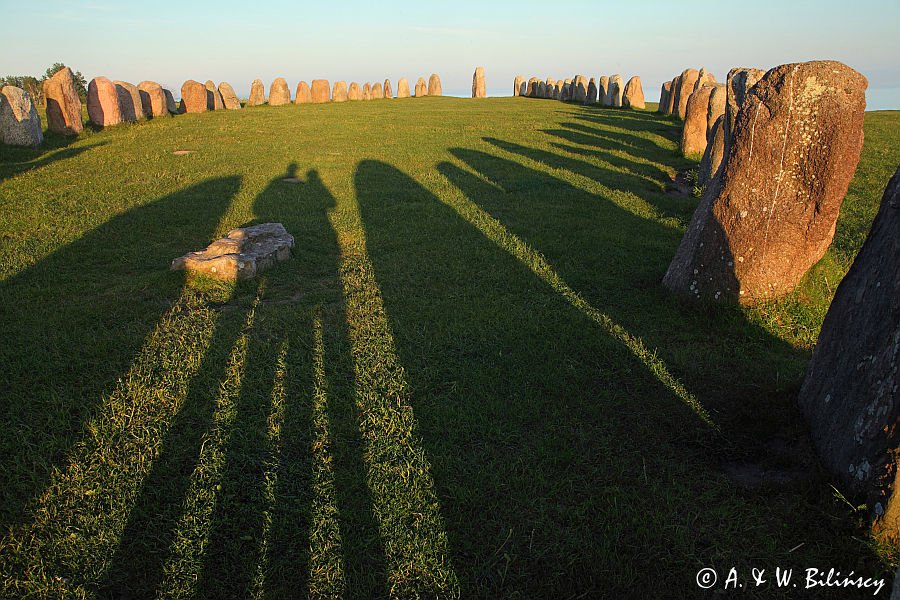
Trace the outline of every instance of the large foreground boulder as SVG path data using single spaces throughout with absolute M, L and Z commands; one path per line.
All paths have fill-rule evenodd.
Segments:
M 284 78 L 279 77 L 274 80 L 270 88 L 269 98 L 268 102 L 269 106 L 283 106 L 291 103 L 291 96 L 287 82 Z
M 46 103 L 46 112 L 49 131 L 64 135 L 77 135 L 83 131 L 82 114 L 82 104 L 75 86 L 73 73 L 70 68 L 65 67 L 43 82 L 43 92 Z
M 211 80 L 207 80 L 204 85 L 209 92 L 207 96 L 208 104 L 208 110 L 216 111 L 217 110 L 224 110 L 225 108 L 224 100 L 215 83 Z
M 825 466 L 850 489 L 863 497 L 875 516 L 875 529 L 894 539 L 900 538 L 900 494 L 896 493 L 900 478 L 900 349 L 900 172 L 899 168 L 887 186 L 880 208 L 865 242 L 847 274 L 839 285 L 824 321 L 799 397 L 799 404 L 809 423 L 811 436 Z
M 669 289 L 703 300 L 736 299 L 745 304 L 790 293 L 809 268 L 822 257 L 832 241 L 839 210 L 859 160 L 863 142 L 866 78 L 840 62 L 828 61 L 782 65 L 769 71 L 752 89 L 736 121 L 735 134 L 720 177 L 714 179 L 705 192 L 663 281 Z
M 714 88 L 710 84 L 701 88 L 692 94 L 688 101 L 686 114 L 683 126 L 680 148 L 683 155 L 701 154 L 705 151 L 707 143 L 707 123 L 710 97 Z
M 183 83 L 181 90 L 182 96 L 181 106 L 182 104 L 182 112 L 189 113 L 196 113 L 207 112 L 209 103 L 208 98 L 209 92 L 205 85 L 194 80 L 189 80 Z
M 342 81 L 336 81 L 333 86 L 332 95 L 332 102 L 344 102 L 348 100 L 348 92 L 346 82 Z
M 683 120 L 686 116 L 688 99 L 693 92 L 696 82 L 701 74 L 695 69 L 690 68 L 684 70 L 678 78 L 675 94 L 673 110 L 673 114 Z
M 259 106 L 265 104 L 265 91 L 263 82 L 259 79 L 254 79 L 251 85 L 251 89 L 248 101 L 248 106 L 252 107 L 255 106 Z
M 281 223 L 267 223 L 250 227 L 234 229 L 224 237 L 212 243 L 203 251 L 189 253 L 172 261 L 171 270 L 184 270 L 196 273 L 201 273 L 225 280 L 240 280 L 249 279 L 270 268 L 279 262 L 290 258 L 294 240 Z
M 523 92 L 523 86 L 525 83 L 525 78 L 520 75 L 515 77 L 514 82 L 513 97 L 525 95 Z
M 7 145 L 20 146 L 39 146 L 43 141 L 43 136 L 41 122 L 36 109 L 28 93 L 22 89 L 14 86 L 5 86 L 0 91 L 0 142 Z
M 155 118 L 169 115 L 166 97 L 163 89 L 158 83 L 150 81 L 142 81 L 137 85 L 144 114 L 150 118 Z
M 410 98 L 410 89 L 409 84 L 407 78 L 399 78 L 398 83 L 397 98 Z
M 240 101 L 233 87 L 228 82 L 221 82 L 218 87 L 218 91 L 222 99 L 225 109 L 230 110 L 240 110 L 241 106 Z
M 633 76 L 625 85 L 622 101 L 622 105 L 627 108 L 640 109 L 645 109 L 646 107 L 644 95 L 641 80 L 639 76 Z
M 389 79 L 385 79 L 383 87 L 383 94 L 385 99 L 393 99 L 393 92 L 390 80 Z
M 123 121 L 130 122 L 134 122 L 145 118 L 139 90 L 136 86 L 127 82 L 117 80 L 113 82 L 116 88 L 121 113 Z
M 88 84 L 87 109 L 90 121 L 97 126 L 104 127 L 116 125 L 122 123 L 122 117 L 119 105 L 118 93 L 112 81 L 105 77 L 96 77 Z M 204 106 L 205 104 L 205 90 L 204 92 Z
M 312 102 L 312 97 L 310 88 L 308 84 L 304 81 L 300 81 L 296 89 L 295 100 L 295 104 L 304 104 Z
M 431 74 L 428 83 L 427 96 L 442 96 L 442 87 L 440 77 L 436 74 Z
M 328 80 L 320 79 L 312 80 L 311 93 L 312 103 L 327 103 L 330 99 L 330 86 Z
M 482 67 L 477 67 L 473 75 L 472 92 L 472 98 L 486 98 L 486 88 L 484 68 Z
M 428 95 L 427 85 L 423 77 L 419 77 L 416 84 L 415 89 L 415 97 L 423 97 Z

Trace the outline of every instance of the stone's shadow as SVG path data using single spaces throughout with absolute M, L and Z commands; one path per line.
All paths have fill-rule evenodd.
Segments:
M 61 160 L 72 158 L 109 142 L 103 141 L 77 147 L 69 147 L 78 139 L 70 136 L 63 136 L 47 132 L 43 146 L 36 148 L 20 148 L 0 145 L 0 182 L 31 170 L 40 168 Z
M 575 119 L 593 124 L 611 125 L 624 128 L 630 131 L 639 131 L 656 134 L 676 143 L 680 140 L 681 120 L 675 121 L 654 113 L 632 111 L 625 109 L 616 109 L 612 110 L 591 108 L 586 108 L 574 115 Z
M 187 248 L 205 246 L 240 186 L 240 177 L 223 177 L 206 181 L 121 214 L 51 254 L 34 265 L 0 283 L 0 304 L 5 312 L 0 322 L 1 338 L 15 342 L 0 345 L 3 409 L 0 418 L 0 477 L 3 481 L 0 520 L 4 526 L 22 521 L 25 504 L 39 494 L 54 467 L 62 464 L 71 445 L 83 435 L 83 425 L 91 419 L 101 399 L 111 391 L 153 328 L 182 290 L 183 275 L 167 273 L 168 263 Z M 91 378 L 72 377 L 73 373 L 91 373 Z

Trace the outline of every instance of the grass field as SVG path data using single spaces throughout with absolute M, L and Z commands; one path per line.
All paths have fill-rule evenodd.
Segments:
M 541 100 L 428 98 L 330 105 L 304 105 L 180 116 L 84 134 L 71 142 L 51 137 L 43 150 L 0 148 L 0 374 L 3 392 L 0 414 L 0 573 L 4 596 L 195 597 L 698 597 L 695 576 L 703 566 L 719 570 L 833 568 L 889 578 L 897 558 L 868 537 L 861 512 L 837 493 L 816 462 L 793 404 L 829 301 L 867 232 L 888 179 L 900 161 L 900 113 L 868 113 L 864 155 L 843 208 L 834 246 L 791 297 L 752 309 L 696 307 L 675 299 L 659 285 L 697 201 L 665 193 L 666 181 L 693 163 L 677 155 L 677 122 L 653 113 L 582 107 Z M 243 224 L 279 221 L 297 238 L 294 258 L 253 281 L 231 286 L 167 271 L 170 260 Z M 771 584 L 748 594 L 778 598 Z

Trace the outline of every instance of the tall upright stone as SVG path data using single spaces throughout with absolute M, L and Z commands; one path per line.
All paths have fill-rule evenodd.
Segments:
M 675 102 L 677 90 L 680 83 L 681 76 L 679 75 L 672 79 L 670 93 L 667 99 L 666 109 L 665 113 L 669 115 L 675 115 Z
M 366 101 L 372 100 L 371 84 L 367 82 L 363 85 L 362 94 L 362 99 Z
M 205 85 L 194 80 L 188 80 L 182 84 L 181 92 L 182 96 L 181 107 L 181 112 L 186 113 L 199 113 L 208 111 L 208 91 Z
M 43 137 L 41 121 L 36 109 L 28 93 L 22 89 L 14 86 L 4 86 L 0 91 L 0 143 L 15 146 L 39 146 L 43 141 Z
M 724 114 L 718 117 L 714 124 L 712 129 L 707 137 L 707 145 L 702 158 L 700 162 L 698 176 L 698 184 L 702 187 L 706 187 L 714 177 L 718 176 L 724 155 L 724 123 L 725 117 Z
M 312 81 L 311 90 L 311 98 L 313 103 L 327 103 L 330 99 L 330 86 L 328 80 L 320 79 L 316 79 Z
M 701 68 L 698 73 L 698 78 L 694 84 L 693 91 L 696 91 L 707 84 L 712 85 L 716 84 L 717 82 L 713 74 L 707 71 L 705 68 Z
M 209 92 L 208 97 L 208 110 L 224 110 L 225 108 L 224 100 L 215 83 L 211 80 L 206 80 L 205 86 Z
M 390 80 L 389 79 L 385 79 L 383 87 L 383 93 L 385 99 L 393 99 L 393 92 Z
M 660 93 L 660 97 L 657 112 L 661 113 L 666 114 L 668 102 L 671 91 L 672 82 L 670 81 L 662 84 Z
M 706 85 L 695 92 L 689 97 L 683 128 L 680 146 L 681 151 L 684 155 L 701 154 L 705 151 L 707 143 L 707 120 L 711 93 L 714 89 L 712 85 Z
M 523 95 L 522 90 L 524 82 L 525 84 L 525 79 L 522 75 L 515 76 L 514 83 L 513 96 L 515 97 Z
M 362 92 L 357 82 L 352 82 L 348 88 L 347 99 L 350 101 L 358 101 L 362 100 Z
M 712 90 L 709 98 L 707 114 L 707 138 L 708 138 L 716 121 L 720 116 L 724 115 L 725 110 L 727 93 L 725 84 L 716 83 L 712 85 Z
M 175 101 L 173 93 L 169 90 L 163 87 L 163 92 L 165 96 L 166 108 L 170 115 L 174 115 L 179 114 L 179 107 L 177 102 Z
M 248 101 L 248 106 L 253 107 L 265 104 L 265 91 L 263 82 L 259 79 L 254 79 L 251 85 L 250 95 Z
M 816 61 L 778 66 L 768 72 L 751 90 L 737 117 L 733 138 L 720 174 L 706 190 L 662 282 L 670 289 L 703 300 L 733 299 L 745 303 L 782 296 L 792 290 L 811 266 L 823 256 L 832 240 L 840 207 L 856 168 L 862 147 L 866 78 L 840 62 Z
M 169 112 L 165 92 L 159 84 L 151 81 L 142 81 L 137 86 L 140 96 L 143 111 L 146 116 L 152 118 L 156 118 L 169 115 Z
M 634 76 L 629 79 L 625 86 L 622 101 L 622 105 L 627 108 L 640 109 L 645 109 L 646 107 L 644 95 L 641 80 L 639 76 Z
M 291 96 L 287 82 L 284 78 L 279 77 L 274 80 L 270 88 L 268 104 L 271 106 L 281 106 L 291 103 Z
M 415 89 L 415 97 L 423 97 L 428 95 L 427 85 L 423 77 L 419 77 L 416 84 Z
M 220 96 L 221 96 L 225 109 L 230 110 L 240 110 L 242 107 L 235 91 L 231 85 L 227 82 L 221 82 L 217 88 Z
M 572 100 L 583 105 L 587 102 L 588 86 L 588 79 L 582 75 L 576 75 L 573 80 L 573 89 Z
M 805 380 L 800 390 L 798 403 L 808 422 L 811 437 L 822 461 L 831 474 L 864 500 L 875 520 L 873 530 L 888 540 L 897 541 L 900 537 L 900 401 L 900 172 L 899 168 L 888 184 L 868 236 L 848 272 L 839 285 L 824 320 Z
M 139 91 L 136 86 L 127 82 L 117 80 L 113 82 L 116 88 L 122 120 L 128 122 L 135 122 L 139 120 L 143 120 L 145 117 Z
M 410 90 L 409 83 L 407 78 L 400 78 L 398 81 L 398 85 L 397 98 L 410 98 Z
M 535 77 L 531 77 L 527 82 L 526 97 L 536 98 L 538 96 L 539 88 L 539 80 Z
M 342 81 L 336 81 L 333 86 L 332 95 L 332 102 L 344 102 L 348 100 L 348 92 L 346 82 Z
M 598 87 L 598 95 L 600 102 L 603 106 L 612 106 L 612 99 L 609 90 L 610 77 L 604 75 L 599 78 Z
M 765 71 L 753 68 L 734 68 L 729 71 L 726 82 L 725 137 L 727 146 L 733 137 L 733 131 L 739 110 L 745 101 L 754 85 L 765 75 Z
M 472 92 L 472 98 L 486 98 L 486 89 L 484 67 L 477 67 L 473 75 Z
M 547 98 L 552 99 L 558 99 L 558 95 L 556 94 L 557 86 L 556 80 L 549 78 L 545 81 L 547 89 Z
M 611 105 L 614 107 L 620 107 L 623 105 L 624 83 L 620 74 L 615 74 L 610 77 L 609 84 L 609 92 L 611 100 Z
M 373 100 L 382 99 L 384 98 L 383 89 L 381 83 L 376 82 L 371 86 L 370 90 L 371 96 Z
M 88 84 L 87 108 L 90 121 L 97 126 L 104 127 L 116 125 L 123 122 L 122 116 L 119 106 L 118 92 L 112 81 L 105 77 L 96 77 Z
M 46 112 L 49 131 L 64 135 L 77 135 L 83 131 L 82 114 L 82 104 L 75 86 L 74 76 L 70 68 L 65 67 L 43 82 L 43 92 L 46 103 Z
M 308 84 L 304 81 L 300 81 L 296 89 L 295 98 L 295 104 L 306 104 L 312 102 L 312 96 L 310 88 Z
M 442 88 L 441 81 L 438 75 L 433 73 L 430 77 L 428 83 L 427 96 L 442 96 Z
M 588 85 L 587 102 L 585 103 L 592 105 L 597 104 L 598 100 L 598 90 L 596 80 L 592 77 L 589 81 Z
M 682 120 L 686 117 L 687 109 L 687 102 L 694 89 L 695 84 L 699 76 L 699 72 L 695 69 L 690 68 L 683 71 L 678 80 L 675 95 L 674 110 L 673 114 Z

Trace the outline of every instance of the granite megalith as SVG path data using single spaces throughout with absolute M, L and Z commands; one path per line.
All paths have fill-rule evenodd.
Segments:
M 145 115 L 150 118 L 155 118 L 169 115 L 167 100 L 163 88 L 157 83 L 150 81 L 141 81 L 137 87 L 139 93 L 143 111 Z
M 268 103 L 271 106 L 282 106 L 291 103 L 291 94 L 287 83 L 284 78 L 279 77 L 274 80 L 270 88 Z
M 116 88 L 122 120 L 128 122 L 133 122 L 145 119 L 140 93 L 137 87 L 127 82 L 117 80 L 113 82 Z
M 687 103 L 690 96 L 693 93 L 695 84 L 699 77 L 699 72 L 695 69 L 690 68 L 684 70 L 678 79 L 675 94 L 673 114 L 681 119 L 685 118 L 687 110 Z
M 230 110 L 240 110 L 242 107 L 235 91 L 231 85 L 227 82 L 221 82 L 217 88 L 225 109 Z
M 385 79 L 383 86 L 383 94 L 385 99 L 393 99 L 394 96 L 391 83 L 389 79 Z
M 209 110 L 224 110 L 225 108 L 224 101 L 215 83 L 211 80 L 206 80 L 205 86 L 209 93 L 207 97 Z
M 43 135 L 41 121 L 30 95 L 21 88 L 13 86 L 4 86 L 0 91 L 0 143 L 15 146 L 39 146 L 43 141 Z
M 415 89 L 415 97 L 423 97 L 428 95 L 428 91 L 426 82 L 423 77 L 419 77 L 416 84 Z
M 348 92 L 346 82 L 342 81 L 336 81 L 333 86 L 332 95 L 332 102 L 344 102 L 348 100 Z
M 442 87 L 440 77 L 436 74 L 431 74 L 428 82 L 427 95 L 430 96 L 442 96 Z
M 295 100 L 295 104 L 304 104 L 312 102 L 312 97 L 310 88 L 308 84 L 304 81 L 300 81 L 296 89 Z
M 46 105 L 46 112 L 49 131 L 65 135 L 77 135 L 83 131 L 82 114 L 82 104 L 75 86 L 73 73 L 68 67 L 64 67 L 44 82 L 42 87 Z
M 188 80 L 182 84 L 181 90 L 182 98 L 181 102 L 182 112 L 187 113 L 201 113 L 207 111 L 209 104 L 208 100 L 209 92 L 204 84 L 193 80 Z
M 95 125 L 102 127 L 117 125 L 123 121 L 119 103 L 118 93 L 115 85 L 107 77 L 96 77 L 88 84 L 87 109 L 90 121 Z
M 248 101 L 248 106 L 252 107 L 255 106 L 259 106 L 265 104 L 265 91 L 263 82 L 259 79 L 254 79 L 251 85 L 251 89 Z
M 705 151 L 707 143 L 707 126 L 710 97 L 714 88 L 710 84 L 694 92 L 688 100 L 687 109 L 682 128 L 682 135 L 680 145 L 681 152 L 685 155 L 701 154 Z
M 523 84 L 526 82 L 523 76 L 520 75 L 515 77 L 514 81 L 514 85 L 513 94 L 514 97 L 524 95 L 522 92 Z
M 330 99 L 330 86 L 328 80 L 320 79 L 316 79 L 312 81 L 311 88 L 311 98 L 313 103 L 327 103 Z
M 473 75 L 472 92 L 472 98 L 486 98 L 486 89 L 484 67 L 477 67 Z
M 399 78 L 398 83 L 397 98 L 410 98 L 410 90 L 409 83 L 407 78 Z
M 622 105 L 627 108 L 640 109 L 645 109 L 646 107 L 644 95 L 641 80 L 639 76 L 632 76 L 625 85 L 622 100 Z

